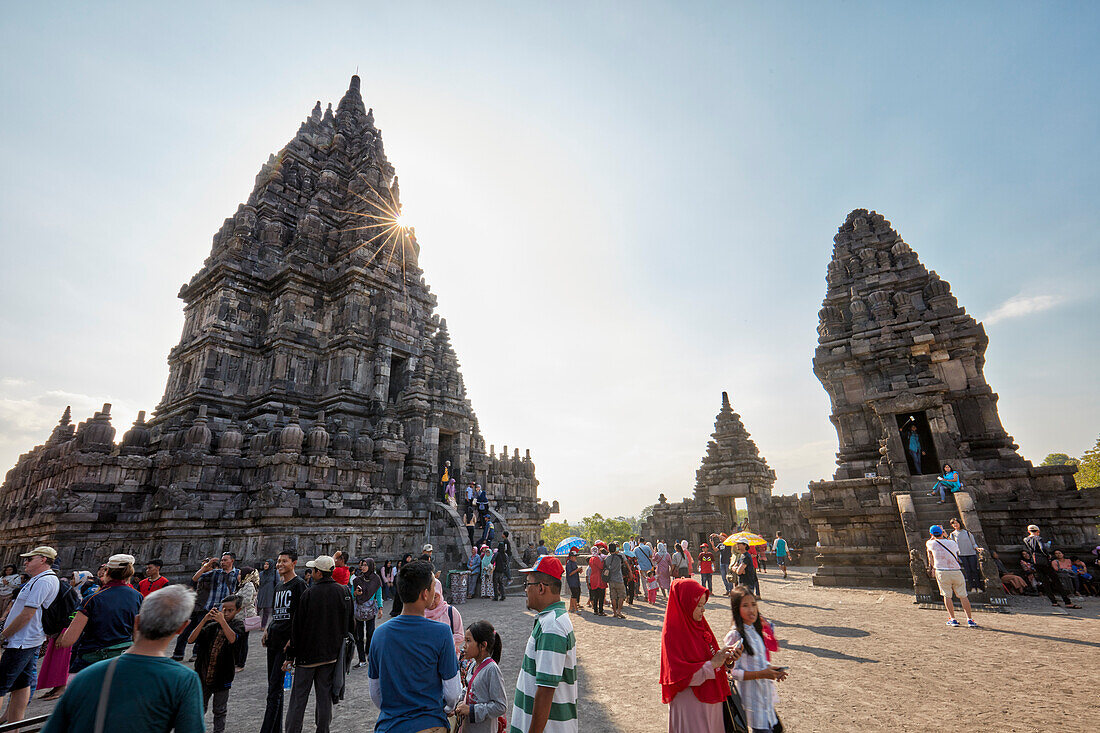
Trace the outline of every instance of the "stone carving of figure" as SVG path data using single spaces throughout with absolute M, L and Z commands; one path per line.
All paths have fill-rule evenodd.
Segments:
M 910 568 L 914 583 L 914 589 L 917 595 L 934 595 L 931 577 L 927 565 L 917 549 L 912 549 L 910 552 Z

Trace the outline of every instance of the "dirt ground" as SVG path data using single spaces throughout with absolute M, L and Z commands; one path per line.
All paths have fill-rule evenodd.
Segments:
M 1083 610 L 1054 615 L 1045 599 L 1013 598 L 1011 613 L 978 613 L 981 629 L 947 628 L 945 612 L 916 608 L 909 594 L 887 591 L 814 588 L 810 582 L 811 568 L 798 568 L 786 582 L 774 571 L 762 575 L 762 613 L 774 623 L 781 647 L 775 661 L 791 668 L 790 678 L 780 685 L 779 713 L 788 731 L 906 731 L 951 730 L 1011 732 L 1057 731 L 1067 733 L 1100 730 L 1095 692 L 1100 682 L 1100 599 L 1080 599 Z M 667 707 L 661 704 L 658 680 L 660 633 L 664 608 L 637 602 L 626 609 L 627 619 L 596 618 L 588 613 L 573 617 L 577 640 L 580 690 L 581 733 L 656 733 L 667 730 Z M 504 644 L 503 671 L 508 684 L 515 680 L 533 616 L 516 596 L 501 604 L 478 598 L 458 607 L 466 624 L 485 617 L 501 632 Z M 264 651 L 253 633 L 249 661 L 231 690 L 228 733 L 257 732 L 264 708 Z M 333 732 L 361 733 L 372 730 L 376 712 L 368 697 L 365 668 L 352 670 L 346 700 L 335 708 Z M 715 597 L 708 604 L 707 619 L 720 637 L 732 623 L 726 598 Z M 28 715 L 44 714 L 52 704 L 33 701 Z M 312 704 L 307 711 L 305 730 L 312 730 Z

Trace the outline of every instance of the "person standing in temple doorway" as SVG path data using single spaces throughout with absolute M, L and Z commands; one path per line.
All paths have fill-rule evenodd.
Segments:
M 914 466 L 914 474 L 919 475 L 923 473 L 921 461 L 926 452 L 922 448 L 921 440 L 915 423 L 912 417 L 907 422 L 908 430 L 905 434 L 906 447 Z
M 451 463 L 448 459 L 444 464 L 440 480 L 440 492 L 439 501 L 446 502 L 446 489 L 448 484 L 454 477 L 451 470 Z

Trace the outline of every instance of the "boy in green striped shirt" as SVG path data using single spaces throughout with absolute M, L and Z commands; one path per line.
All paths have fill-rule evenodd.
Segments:
M 519 571 L 526 575 L 525 589 L 528 608 L 538 612 L 525 650 L 523 663 L 517 680 L 509 733 L 578 733 L 575 635 L 566 608 L 560 597 L 564 569 L 560 561 L 552 555 L 540 556 L 532 568 Z

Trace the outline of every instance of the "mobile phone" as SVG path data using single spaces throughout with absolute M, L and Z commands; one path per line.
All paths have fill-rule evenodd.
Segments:
M 789 666 L 780 666 L 778 667 L 772 667 L 778 671 L 782 671 L 785 672 L 789 670 Z

